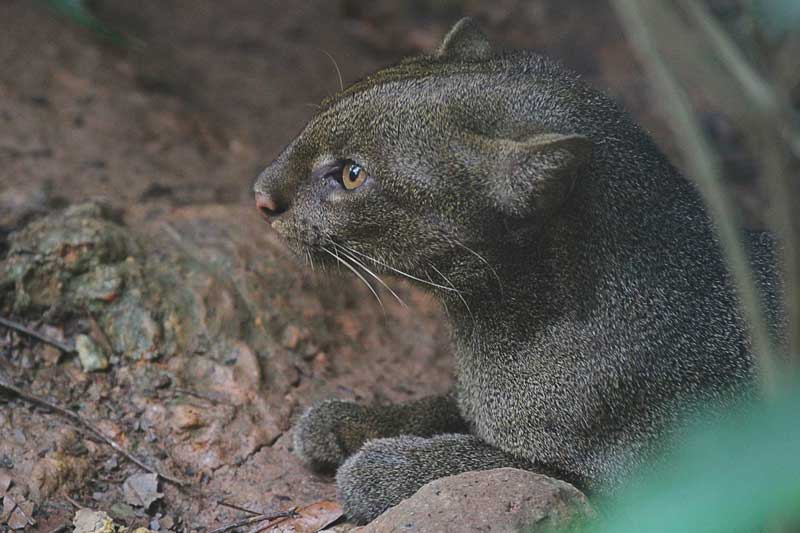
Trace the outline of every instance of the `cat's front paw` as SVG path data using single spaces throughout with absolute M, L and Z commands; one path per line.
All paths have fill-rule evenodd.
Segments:
M 364 443 L 366 431 L 366 408 L 355 403 L 336 400 L 329 400 L 312 407 L 303 414 L 295 425 L 293 439 L 295 453 L 314 470 L 331 473 Z
M 365 524 L 373 520 L 386 510 L 415 493 L 421 486 L 442 474 L 447 475 L 449 452 L 446 441 L 440 448 L 432 445 L 435 440 L 408 436 L 377 439 L 368 442 L 339 468 L 336 478 L 338 495 L 349 520 L 358 524 Z M 436 471 L 441 467 L 445 468 L 443 472 Z

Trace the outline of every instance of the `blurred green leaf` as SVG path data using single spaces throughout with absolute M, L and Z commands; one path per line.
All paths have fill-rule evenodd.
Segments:
M 795 33 L 800 32 L 800 1 L 796 0 L 755 0 L 753 3 L 753 10 L 756 17 L 772 39 L 777 39 L 790 32 Z
M 629 486 L 617 501 L 607 509 L 603 519 L 587 529 L 591 533 L 676 532 L 733 533 L 762 531 L 765 526 L 778 522 L 800 524 L 800 390 L 764 405 L 759 405 L 727 417 L 724 421 L 707 419 L 695 426 L 661 466 L 655 467 Z

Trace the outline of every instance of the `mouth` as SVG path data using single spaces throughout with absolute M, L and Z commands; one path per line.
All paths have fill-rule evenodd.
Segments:
M 337 259 L 331 256 L 329 251 L 333 249 L 333 242 L 317 235 L 299 234 L 289 225 L 283 220 L 273 220 L 268 224 L 273 231 L 277 234 L 286 246 L 299 261 L 314 270 L 319 266 L 324 266 L 328 267 L 337 265 Z

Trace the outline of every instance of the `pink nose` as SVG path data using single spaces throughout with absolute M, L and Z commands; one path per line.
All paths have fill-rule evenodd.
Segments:
M 258 192 L 255 195 L 256 206 L 267 222 L 271 222 L 271 219 L 284 211 L 272 195 Z

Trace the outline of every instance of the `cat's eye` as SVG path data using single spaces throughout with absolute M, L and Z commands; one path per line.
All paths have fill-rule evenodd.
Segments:
M 347 190 L 352 190 L 357 188 L 363 184 L 367 178 L 367 174 L 363 167 L 357 163 L 351 162 L 344 165 L 341 178 L 342 183 Z

